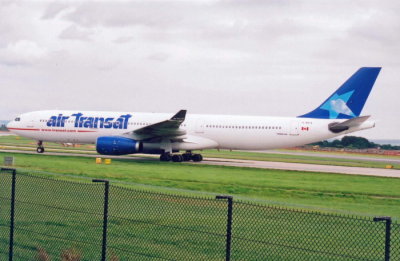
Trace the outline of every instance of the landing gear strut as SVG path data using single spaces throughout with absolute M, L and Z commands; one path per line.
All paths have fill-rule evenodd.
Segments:
M 43 153 L 45 150 L 43 144 L 43 142 L 42 141 L 38 141 L 37 145 L 38 145 L 37 149 L 37 153 Z

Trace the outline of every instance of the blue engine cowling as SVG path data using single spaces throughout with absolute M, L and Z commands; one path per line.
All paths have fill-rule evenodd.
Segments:
M 123 137 L 109 136 L 105 136 L 103 137 L 99 137 L 97 140 L 96 145 L 96 149 L 99 154 L 106 155 L 124 155 L 129 154 L 138 153 L 142 152 L 143 148 L 143 146 L 142 142 L 127 138 Z

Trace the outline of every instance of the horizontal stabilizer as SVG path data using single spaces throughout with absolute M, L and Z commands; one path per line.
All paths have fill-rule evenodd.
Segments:
M 360 116 L 362 117 L 358 117 L 350 119 L 340 123 L 336 122 L 329 124 L 329 130 L 333 132 L 333 133 L 337 133 L 348 130 L 349 129 L 353 127 L 356 127 L 360 125 L 366 121 L 371 116 Z

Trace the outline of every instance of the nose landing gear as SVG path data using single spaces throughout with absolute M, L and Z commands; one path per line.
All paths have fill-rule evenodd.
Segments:
M 38 141 L 37 145 L 38 145 L 37 149 L 37 153 L 41 153 L 45 152 L 44 145 L 43 147 L 43 142 L 42 141 Z

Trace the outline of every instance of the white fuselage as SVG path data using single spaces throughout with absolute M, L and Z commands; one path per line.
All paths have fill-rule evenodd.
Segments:
M 173 142 L 171 147 L 175 150 L 188 150 L 214 148 L 244 150 L 258 150 L 293 147 L 318 141 L 360 130 L 374 127 L 374 122 L 368 121 L 359 126 L 340 133 L 332 133 L 328 128 L 328 124 L 335 122 L 343 122 L 344 120 L 276 117 L 246 116 L 214 115 L 192 115 L 189 114 L 179 128 L 187 133 L 181 137 L 186 143 Z M 21 115 L 19 121 L 12 121 L 7 127 L 15 134 L 41 141 L 65 143 L 95 144 L 98 137 L 107 136 L 124 136 L 144 127 L 170 118 L 172 114 L 159 113 L 113 112 L 86 111 L 37 111 Z M 56 114 L 68 117 L 63 119 L 61 117 L 49 123 Z M 82 120 L 70 115 L 76 115 L 80 113 L 86 117 Z M 125 115 L 132 115 L 128 117 L 122 117 Z M 121 121 L 114 125 L 117 120 Z

